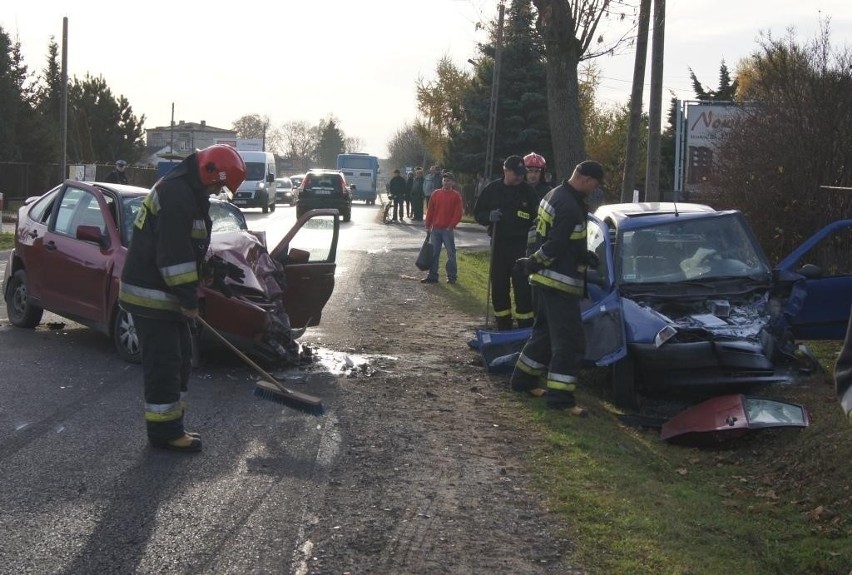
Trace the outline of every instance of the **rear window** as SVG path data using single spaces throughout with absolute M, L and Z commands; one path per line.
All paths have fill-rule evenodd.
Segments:
M 338 192 L 342 192 L 342 179 L 339 174 L 310 174 L 305 177 L 304 184 L 304 188 L 309 190 L 326 189 L 330 189 Z

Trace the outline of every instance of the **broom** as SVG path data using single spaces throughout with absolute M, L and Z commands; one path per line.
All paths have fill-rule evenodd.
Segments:
M 260 398 L 296 408 L 314 415 L 322 415 L 324 409 L 321 398 L 287 388 L 237 348 L 202 318 L 198 316 L 197 321 L 213 334 L 247 364 L 267 379 L 259 380 L 253 394 Z

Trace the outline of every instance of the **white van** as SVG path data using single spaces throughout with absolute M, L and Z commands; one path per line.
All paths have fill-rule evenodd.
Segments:
M 275 180 L 276 168 L 274 156 L 271 152 L 253 151 L 237 151 L 246 164 L 246 177 L 244 181 L 234 193 L 232 203 L 241 208 L 261 208 L 264 214 L 275 210 L 276 186 Z

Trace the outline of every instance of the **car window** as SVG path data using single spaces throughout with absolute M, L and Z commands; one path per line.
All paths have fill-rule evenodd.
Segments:
M 129 246 L 132 235 L 135 220 L 141 208 L 145 196 L 136 196 L 132 197 L 125 197 L 123 200 L 123 216 L 121 232 L 121 241 L 123 246 Z
M 211 202 L 210 207 L 209 214 L 212 220 L 212 233 L 244 230 L 247 229 L 247 224 L 243 215 L 236 206 L 223 202 Z
M 733 216 L 702 218 L 674 222 L 636 230 L 624 231 L 619 248 L 622 280 L 631 283 L 652 283 L 699 279 L 703 280 L 734 277 L 744 277 L 768 272 L 768 268 L 760 250 L 746 230 L 742 220 Z
M 32 206 L 29 211 L 29 216 L 31 220 L 41 223 L 46 225 L 52 213 L 53 209 L 52 209 L 60 188 L 58 186 L 57 188 L 37 200 Z
M 292 183 L 290 179 L 288 178 L 278 178 L 277 180 L 276 178 L 277 185 L 281 187 L 288 188 L 292 187 Z
M 83 225 L 97 226 L 102 234 L 106 234 L 106 220 L 94 195 L 85 190 L 69 186 L 65 190 L 60 203 L 54 228 L 54 232 L 72 237 L 76 237 L 76 230 L 78 226 Z
M 266 164 L 259 162 L 246 162 L 246 175 L 245 180 L 252 181 L 265 180 L 266 174 Z
M 339 175 L 331 174 L 321 174 L 317 175 L 310 175 L 306 177 L 305 189 L 330 189 L 338 192 L 342 192 L 342 179 Z

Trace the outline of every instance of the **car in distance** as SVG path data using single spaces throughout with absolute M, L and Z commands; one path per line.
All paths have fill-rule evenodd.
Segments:
M 298 189 L 303 179 L 305 174 L 297 174 L 295 175 L 291 175 L 290 178 L 294 192 Z
M 275 179 L 276 187 L 276 203 L 285 203 L 291 206 L 295 205 L 295 191 L 293 183 L 289 177 L 280 177 Z
M 118 287 L 136 216 L 148 190 L 133 186 L 68 180 L 41 196 L 29 199 L 19 208 L 14 249 L 9 254 L 2 287 L 10 322 L 17 327 L 34 328 L 40 323 L 43 311 L 49 311 L 111 336 L 119 355 L 131 363 L 140 361 L 140 351 L 132 317 L 118 306 Z M 215 271 L 219 262 L 236 265 L 245 273 L 239 283 L 219 273 L 208 274 L 200 289 L 200 312 L 209 324 L 241 349 L 259 359 L 272 363 L 292 359 L 294 332 L 290 329 L 318 325 L 325 305 L 333 291 L 340 217 L 331 210 L 313 212 L 298 220 L 275 248 L 269 252 L 258 234 L 247 231 L 245 218 L 237 207 L 211 197 L 210 215 L 214 225 L 204 267 Z M 316 218 L 333 221 L 331 225 L 305 226 Z M 211 333 L 202 344 L 214 342 Z
M 587 246 L 598 255 L 599 266 L 587 272 L 589 294 L 583 305 L 583 319 L 587 342 L 586 360 L 599 366 L 612 366 L 613 399 L 624 407 L 637 407 L 641 393 L 655 388 L 705 390 L 713 393 L 729 387 L 740 391 L 750 386 L 790 380 L 792 372 L 782 364 L 805 366 L 811 361 L 795 340 L 844 339 L 852 298 L 852 278 L 847 257 L 837 252 L 852 230 L 852 219 L 832 223 L 806 241 L 789 256 L 772 268 L 743 214 L 734 210 L 719 211 L 700 204 L 638 203 L 603 205 L 589 216 Z
M 306 173 L 297 191 L 296 206 L 297 218 L 311 209 L 331 208 L 338 210 L 344 222 L 349 222 L 351 218 L 352 195 L 343 174 L 337 170 L 313 169 Z
M 255 151 L 241 151 L 237 151 L 245 162 L 246 170 L 246 177 L 237 190 L 232 190 L 233 194 L 232 203 L 241 208 L 261 208 L 262 213 L 274 212 L 276 205 L 276 187 L 275 180 L 276 166 L 274 156 L 271 152 Z

